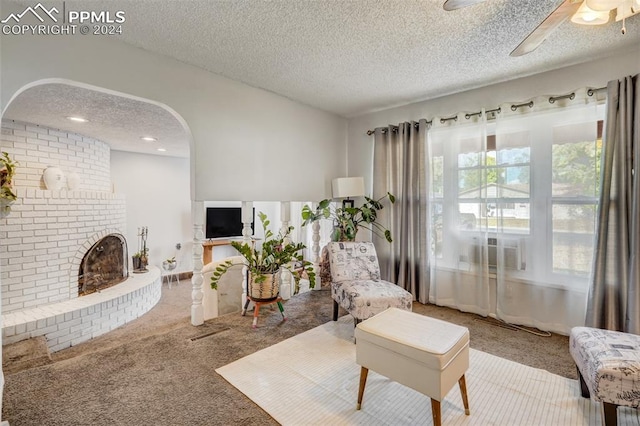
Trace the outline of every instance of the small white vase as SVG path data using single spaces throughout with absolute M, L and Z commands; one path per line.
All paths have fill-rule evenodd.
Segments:
M 48 190 L 54 190 L 54 191 L 63 189 L 65 185 L 64 174 L 60 168 L 52 166 L 48 166 L 43 173 L 43 178 L 45 185 Z
M 80 176 L 75 172 L 71 172 L 67 177 L 67 185 L 69 190 L 75 190 L 79 189 L 80 185 Z

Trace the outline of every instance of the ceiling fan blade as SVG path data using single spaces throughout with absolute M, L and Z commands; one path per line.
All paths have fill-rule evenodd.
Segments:
M 516 47 L 510 54 L 511 57 L 516 57 L 524 55 L 536 49 L 555 29 L 576 12 L 582 2 L 581 0 L 565 0 Z
M 475 4 L 480 3 L 487 0 L 446 0 L 443 6 L 444 10 L 451 11 L 455 10 L 474 5 Z

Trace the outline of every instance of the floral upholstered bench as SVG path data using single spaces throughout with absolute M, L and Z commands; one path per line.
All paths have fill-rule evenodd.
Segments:
M 640 407 L 640 336 L 628 333 L 585 327 L 575 327 L 571 330 L 570 339 L 570 352 L 577 366 L 582 396 L 586 398 L 591 396 L 594 400 L 602 402 L 603 417 L 605 426 L 615 426 L 617 422 L 617 406 L 626 406 L 636 408 Z
M 333 242 L 328 245 L 331 274 L 331 294 L 334 302 L 333 321 L 337 320 L 339 307 L 343 308 L 354 317 L 356 324 L 386 310 L 391 307 L 411 311 L 413 298 L 411 294 L 397 285 L 380 279 L 380 270 L 374 245 L 370 242 Z

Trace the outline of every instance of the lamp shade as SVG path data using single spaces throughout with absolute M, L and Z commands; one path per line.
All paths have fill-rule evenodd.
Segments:
M 332 180 L 332 194 L 333 198 L 340 198 L 357 197 L 365 195 L 364 192 L 364 181 L 363 177 L 345 177 L 343 178 L 337 178 Z

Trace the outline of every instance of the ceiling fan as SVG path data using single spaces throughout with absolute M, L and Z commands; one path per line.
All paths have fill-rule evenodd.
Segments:
M 622 35 L 626 32 L 624 24 L 625 19 L 640 12 L 640 0 L 564 0 L 532 32 L 509 54 L 513 57 L 521 56 L 533 51 L 559 26 L 570 16 L 573 23 L 587 25 L 600 25 L 608 22 L 611 10 L 617 9 L 616 21 L 623 20 Z M 442 7 L 447 11 L 452 11 L 486 1 L 487 0 L 446 0 Z

